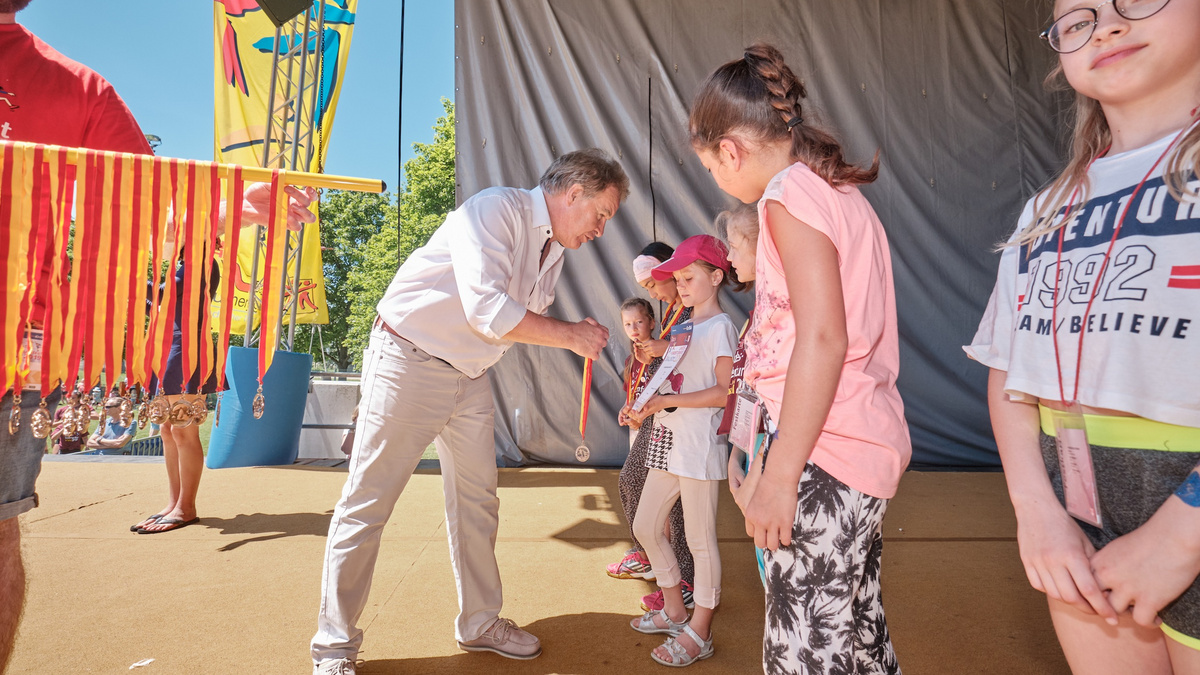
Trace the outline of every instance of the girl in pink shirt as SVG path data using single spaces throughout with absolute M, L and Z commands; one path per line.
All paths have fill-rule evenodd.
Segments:
M 879 161 L 866 169 L 847 163 L 837 139 L 816 125 L 804 106 L 805 90 L 774 47 L 760 44 L 748 48 L 742 58 L 723 65 L 708 78 L 693 103 L 689 121 L 692 146 L 721 189 L 746 203 L 759 202 L 760 231 L 755 265 L 756 299 L 753 324 L 747 335 L 745 381 L 755 389 L 771 441 L 759 475 L 756 466 L 734 492 L 757 546 L 765 549 L 767 609 L 763 656 L 765 672 L 822 672 L 899 673 L 880 598 L 881 525 L 886 508 L 912 452 L 896 382 L 899 360 L 895 301 L 888 244 L 881 223 L 857 187 L 875 180 Z

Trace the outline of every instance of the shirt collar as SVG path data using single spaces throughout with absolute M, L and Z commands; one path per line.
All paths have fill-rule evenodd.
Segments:
M 532 198 L 532 221 L 531 228 L 539 231 L 543 238 L 543 242 L 553 237 L 553 233 L 549 214 L 545 196 L 540 186 L 538 186 L 529 191 Z

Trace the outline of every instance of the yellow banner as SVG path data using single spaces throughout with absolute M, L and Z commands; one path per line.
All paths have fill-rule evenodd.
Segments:
M 222 163 L 261 166 L 268 111 L 267 104 L 273 58 L 275 28 L 254 0 L 214 0 L 215 160 Z M 312 140 L 315 145 L 308 171 L 320 172 L 323 167 L 355 22 L 357 0 L 314 0 L 313 7 L 325 14 L 322 34 L 318 35 L 315 14 L 308 37 L 310 50 L 323 49 L 323 72 L 307 74 L 308 81 L 319 78 L 316 107 L 319 111 Z M 328 323 L 318 222 L 305 227 L 297 307 L 297 323 Z M 253 260 L 253 240 L 247 236 L 239 247 L 237 269 L 222 270 L 223 282 L 234 284 L 233 333 L 243 333 L 251 290 L 249 281 Z M 260 251 L 259 274 L 263 274 L 265 251 Z M 276 106 L 282 98 L 282 85 L 277 83 Z M 261 303 L 262 286 L 255 291 L 255 304 Z M 290 233 L 291 244 L 295 246 L 300 235 Z M 289 280 L 295 275 L 293 264 L 287 271 Z M 212 304 L 214 317 L 219 310 L 219 301 Z M 255 309 L 255 324 L 262 312 Z M 291 45 L 281 44 L 279 49 L 287 49 Z M 306 154 L 307 148 L 301 147 L 299 152 Z

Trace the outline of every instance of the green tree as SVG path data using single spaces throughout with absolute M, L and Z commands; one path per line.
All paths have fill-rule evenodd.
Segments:
M 323 196 L 320 206 L 320 216 L 324 274 L 329 323 L 318 328 L 310 325 L 297 327 L 296 346 L 298 351 L 308 350 L 313 356 L 315 369 L 326 367 L 338 370 L 349 370 L 358 360 L 348 349 L 346 341 L 351 325 L 354 289 L 350 283 L 350 274 L 368 261 L 368 244 L 376 233 L 396 230 L 395 194 L 375 194 L 345 191 L 330 191 Z
M 455 206 L 455 162 L 454 104 L 446 99 L 442 99 L 445 112 L 434 124 L 434 141 L 428 144 L 417 143 L 413 146 L 416 156 L 404 164 L 404 184 L 399 196 L 400 227 L 390 226 L 378 229 L 362 248 L 362 262 L 349 270 L 346 284 L 350 306 L 347 333 L 341 344 L 356 366 L 361 367 L 361 355 L 368 343 L 369 335 L 376 313 L 375 309 L 395 274 L 396 270 L 414 250 L 425 244 Z

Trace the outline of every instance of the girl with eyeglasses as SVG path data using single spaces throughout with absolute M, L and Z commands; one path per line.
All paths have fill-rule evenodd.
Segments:
M 1195 173 L 1200 147 L 1200 0 L 1109 0 L 1103 3 L 1057 0 L 1052 23 L 1041 35 L 1061 57 L 1053 77 L 1063 77 L 1075 91 L 1073 146 L 1067 168 L 1027 203 L 1014 234 L 1002 251 L 997 283 L 968 354 L 990 368 L 988 393 L 991 418 L 1017 520 L 1020 555 L 1030 583 L 1046 594 L 1054 626 L 1071 668 L 1076 673 L 1200 673 L 1200 323 L 1200 237 L 1200 184 Z

